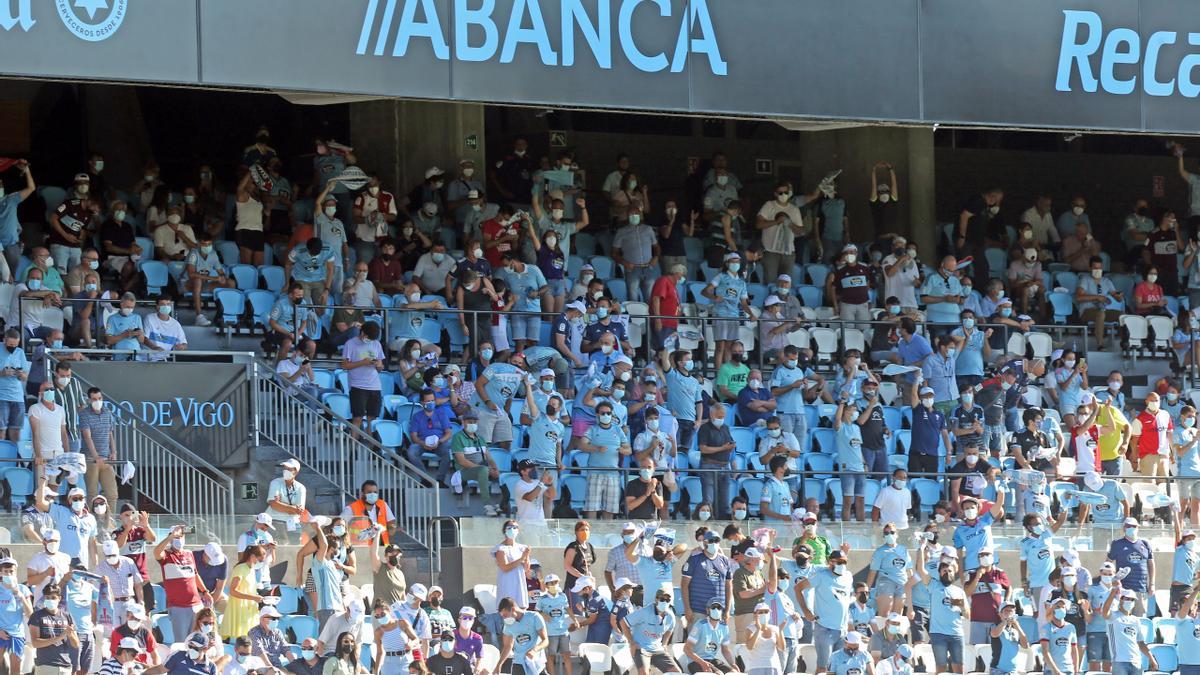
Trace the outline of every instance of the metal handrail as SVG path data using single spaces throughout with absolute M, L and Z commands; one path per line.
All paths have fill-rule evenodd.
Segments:
M 440 553 L 443 548 L 441 540 L 440 523 L 447 522 L 451 523 L 454 540 L 461 543 L 461 536 L 459 523 L 457 517 L 439 515 L 430 519 L 430 527 L 435 529 L 437 546 L 429 548 L 430 584 L 430 588 L 437 584 L 436 574 L 441 572 L 440 557 L 435 568 L 435 550 Z
M 365 433 L 353 431 L 349 422 L 320 401 L 298 387 L 280 382 L 268 364 L 256 359 L 253 370 L 256 395 L 255 432 L 291 454 L 311 471 L 330 480 L 347 496 L 353 498 L 363 480 L 371 479 L 380 484 L 381 490 L 396 495 L 392 500 L 400 531 L 431 551 L 436 549 L 436 529 L 431 520 L 441 515 L 437 481 L 421 468 L 413 465 L 405 457 L 390 452 L 376 440 Z
M 235 514 L 233 481 L 230 476 L 132 412 L 121 407 L 118 402 L 102 392 L 104 400 L 108 402 L 116 420 L 113 428 L 114 440 L 118 453 L 129 455 L 137 470 L 134 489 L 170 513 L 179 515 L 199 513 L 211 514 L 217 518 L 233 518 Z M 84 388 L 94 386 L 83 377 L 74 374 Z M 53 357 L 51 353 L 46 363 L 49 369 Z

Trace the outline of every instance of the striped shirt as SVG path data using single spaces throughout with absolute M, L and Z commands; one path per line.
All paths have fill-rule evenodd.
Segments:
M 605 572 L 611 572 L 614 584 L 617 579 L 627 578 L 635 585 L 641 585 L 641 578 L 634 563 L 630 562 L 626 556 L 624 544 L 620 544 L 611 548 L 609 553 L 605 568 Z
M 99 675 L 125 675 L 125 670 L 123 665 L 115 658 L 108 658 L 103 662 L 99 671 Z
M 78 413 L 78 429 L 79 437 L 82 438 L 82 433 L 85 429 L 90 431 L 91 439 L 97 455 L 101 458 L 107 460 L 111 454 L 111 432 L 114 425 L 114 418 L 112 412 L 106 409 L 97 414 L 89 405 Z M 88 448 L 85 442 L 82 449 L 87 452 Z

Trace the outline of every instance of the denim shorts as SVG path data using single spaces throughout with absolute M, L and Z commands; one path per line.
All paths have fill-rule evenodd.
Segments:
M 880 576 L 876 576 L 875 591 L 876 596 L 896 596 L 903 594 L 903 586 L 890 579 Z
M 1095 662 L 1100 662 L 1111 661 L 1111 650 L 1106 633 L 1095 632 L 1088 634 L 1096 636 L 1092 639 L 1087 640 L 1086 653 L 1088 661 Z
M 0 422 L 6 422 L 5 426 L 10 429 L 22 427 L 25 413 L 25 407 L 23 402 L 4 401 L 0 401 Z
M 951 670 L 946 666 L 963 665 L 964 643 L 962 636 L 932 633 L 930 637 L 930 643 L 932 647 L 938 672 L 947 672 Z
M 865 488 L 865 475 L 861 473 L 852 474 L 844 473 L 840 477 L 843 497 L 860 496 L 864 496 Z
M 552 297 L 565 297 L 568 290 L 569 281 L 564 278 L 559 279 L 554 279 L 546 280 L 549 288 L 549 295 Z

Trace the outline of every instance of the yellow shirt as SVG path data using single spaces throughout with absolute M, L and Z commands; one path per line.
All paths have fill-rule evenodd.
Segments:
M 1106 432 L 1100 433 L 1099 438 L 1100 457 L 1102 461 L 1110 461 L 1118 458 L 1118 447 L 1121 441 L 1123 430 L 1130 426 L 1127 420 L 1118 407 L 1101 405 L 1096 420 L 1096 424 L 1101 427 L 1112 427 Z

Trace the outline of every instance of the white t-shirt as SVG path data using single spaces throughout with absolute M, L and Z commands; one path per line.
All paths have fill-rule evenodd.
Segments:
M 180 323 L 173 316 L 163 320 L 157 312 L 143 318 L 143 325 L 145 334 L 148 341 L 163 351 L 159 352 L 151 352 L 146 355 L 148 361 L 166 361 L 167 353 L 174 350 L 180 344 L 187 345 L 187 337 Z
M 222 672 L 222 675 L 245 675 L 249 672 L 255 670 L 262 672 L 268 669 L 268 664 L 263 661 L 259 656 L 251 655 L 246 658 L 244 663 L 238 663 L 236 658 L 231 658 Z
M 545 520 L 541 490 L 547 487 L 539 480 L 533 481 L 519 480 L 515 486 L 515 496 L 517 507 L 517 521 L 522 525 L 545 525 Z M 538 496 L 530 501 L 524 497 L 533 491 L 537 491 Z
M 34 590 L 34 604 L 40 602 L 43 588 L 53 581 L 61 584 L 62 580 L 68 572 L 70 567 L 70 556 L 60 551 L 51 556 L 43 549 L 31 557 L 27 565 L 27 572 L 32 573 L 42 573 L 52 568 L 55 570 L 53 574 L 45 578 Z
M 44 462 L 56 458 L 64 452 L 62 430 L 65 424 L 65 410 L 61 404 L 55 404 L 54 409 L 50 409 L 40 401 L 29 409 L 28 413 L 31 420 L 37 420 L 37 427 L 33 430 Z
M 920 276 L 918 265 L 910 261 L 892 276 L 886 275 L 886 269 L 895 263 L 897 259 L 894 254 L 883 258 L 882 265 L 885 271 L 884 276 L 884 297 L 896 297 L 899 301 L 901 307 L 914 309 L 918 307 L 917 286 L 913 284 Z
M 196 239 L 192 226 L 182 223 L 177 226 L 178 230 L 176 231 L 165 225 L 158 227 L 154 232 L 154 247 L 162 248 L 167 255 L 174 256 L 189 250 L 182 239 L 183 235 L 195 243 Z
M 897 528 L 902 530 L 908 528 L 907 513 L 912 504 L 912 493 L 907 489 L 898 490 L 889 485 L 881 489 L 873 506 L 880 509 L 880 522 L 884 523 L 893 522 Z
M 762 240 L 765 251 L 787 255 L 795 252 L 794 240 L 796 236 L 789 225 L 774 224 L 762 231 Z M 802 215 L 798 207 L 789 201 L 786 205 L 781 205 L 775 200 L 764 203 L 757 215 L 767 221 L 774 222 L 778 213 L 785 212 L 791 220 L 791 224 L 802 227 L 804 226 Z

